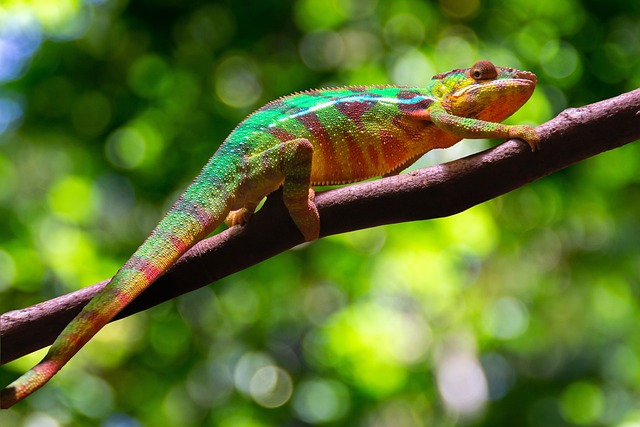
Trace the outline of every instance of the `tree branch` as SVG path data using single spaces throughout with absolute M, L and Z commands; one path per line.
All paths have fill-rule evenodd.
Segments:
M 542 150 L 532 153 L 524 142 L 509 141 L 494 148 L 453 162 L 422 169 L 406 174 L 349 186 L 319 194 L 316 199 L 321 218 L 321 237 L 386 224 L 448 216 L 512 190 L 586 158 L 640 139 L 640 89 L 610 99 L 577 109 L 570 109 L 537 128 L 542 138 Z M 123 311 L 118 317 L 124 317 L 198 288 L 274 256 L 301 243 L 302 239 L 278 197 L 270 197 L 263 209 L 245 226 L 232 228 L 200 242 L 180 259 L 177 264 Z M 107 282 L 103 282 L 27 308 L 6 313 L 0 317 L 1 363 L 3 364 L 50 344 L 62 329 Z

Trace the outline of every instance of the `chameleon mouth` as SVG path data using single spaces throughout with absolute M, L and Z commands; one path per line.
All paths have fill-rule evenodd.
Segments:
M 516 79 L 521 80 L 525 80 L 535 83 L 533 84 L 537 84 L 537 78 L 535 74 L 527 71 L 517 71 L 514 77 Z
M 535 74 L 531 73 L 527 71 L 521 71 L 516 77 L 517 79 L 524 80 L 528 80 L 534 84 L 538 84 L 538 79 Z

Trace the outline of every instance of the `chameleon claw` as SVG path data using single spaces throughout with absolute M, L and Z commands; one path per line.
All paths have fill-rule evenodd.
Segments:
M 242 208 L 237 210 L 230 212 L 225 220 L 226 226 L 231 227 L 237 225 L 243 225 L 247 223 L 253 212 L 246 208 Z

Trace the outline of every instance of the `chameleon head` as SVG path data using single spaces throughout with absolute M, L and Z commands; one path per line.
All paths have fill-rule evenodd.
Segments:
M 496 67 L 490 61 L 482 60 L 477 62 L 469 69 L 459 70 L 437 75 L 432 78 L 441 81 L 440 91 L 442 98 L 442 104 L 446 111 L 454 115 L 479 119 L 487 121 L 498 122 L 502 121 L 519 109 L 531 96 L 535 88 L 537 81 L 535 74 L 510 68 Z

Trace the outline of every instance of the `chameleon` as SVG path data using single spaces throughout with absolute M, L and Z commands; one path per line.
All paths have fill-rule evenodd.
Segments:
M 165 272 L 191 247 L 209 234 L 224 221 L 230 226 L 246 224 L 263 198 L 281 187 L 283 202 L 305 241 L 312 241 L 320 237 L 320 218 L 315 203 L 313 185 L 346 184 L 380 176 L 396 175 L 431 149 L 450 147 L 464 138 L 517 138 L 525 141 L 533 152 L 541 147 L 540 137 L 534 128 L 524 125 L 506 125 L 500 123 L 520 108 L 531 97 L 537 82 L 535 73 L 497 66 L 483 59 L 468 68 L 437 74 L 423 87 L 383 85 L 328 88 L 299 92 L 272 101 L 248 116 L 233 130 L 151 233 L 110 281 L 61 332 L 42 361 L 1 391 L 1 408 L 8 408 L 40 388 L 72 358 L 90 339 L 120 311 Z

